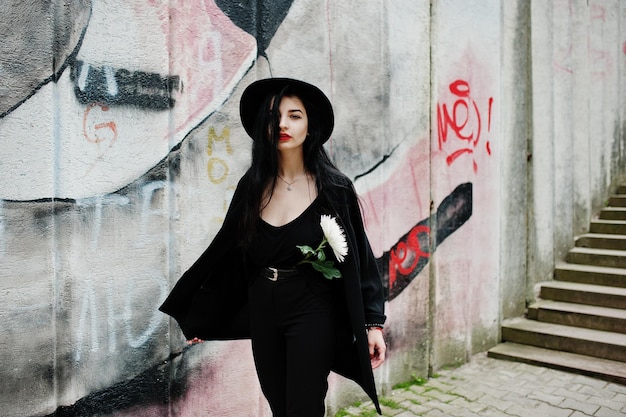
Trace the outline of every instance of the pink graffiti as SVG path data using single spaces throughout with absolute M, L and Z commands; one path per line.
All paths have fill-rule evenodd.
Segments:
M 160 27 L 167 42 L 167 50 L 171 57 L 169 66 L 170 74 L 178 76 L 185 87 L 173 111 L 181 111 L 180 116 L 174 118 L 176 124 L 173 129 L 177 132 L 185 132 L 192 128 L 207 115 L 220 106 L 242 76 L 243 71 L 252 64 L 257 46 L 254 37 L 235 25 L 231 19 L 219 8 L 214 0 L 175 0 L 169 1 L 149 0 L 145 2 L 135 2 L 135 12 L 140 20 L 146 13 L 146 9 L 158 16 L 161 23 Z
M 480 142 L 483 131 L 483 118 L 478 103 L 471 97 L 470 86 L 468 82 L 463 80 L 456 80 L 449 85 L 449 90 L 457 98 L 452 105 L 450 110 L 447 104 L 437 103 L 438 149 L 453 148 L 447 155 L 446 162 L 448 166 L 464 154 L 469 154 L 473 155 Z M 487 105 L 487 123 L 486 130 L 490 132 L 493 102 L 493 98 L 489 97 Z M 486 152 L 491 155 L 490 141 L 486 140 L 485 145 Z M 477 172 L 478 166 L 474 157 L 473 162 L 473 171 Z M 449 133 L 454 135 L 455 141 L 449 141 Z
M 606 22 L 606 7 L 595 4 L 591 4 L 591 9 L 590 16 L 592 20 L 601 20 L 602 22 Z
M 607 21 L 607 13 L 606 8 L 602 5 L 590 3 L 589 24 L 585 42 L 577 43 L 571 41 L 557 48 L 554 53 L 554 58 L 553 65 L 555 69 L 569 74 L 573 74 L 575 69 L 573 62 L 575 51 L 579 49 L 579 53 L 586 49 L 586 53 L 589 55 L 590 69 L 591 74 L 595 80 L 603 79 L 614 72 L 615 63 L 610 51 L 597 38 L 594 33 L 600 34 L 604 32 Z M 555 2 L 553 14 L 558 18 L 562 18 L 573 19 L 573 0 L 566 1 L 562 0 L 559 2 Z M 626 42 L 624 45 L 624 52 L 626 55 Z

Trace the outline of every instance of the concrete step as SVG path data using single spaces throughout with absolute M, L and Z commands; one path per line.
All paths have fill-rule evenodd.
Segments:
M 575 247 L 568 252 L 566 256 L 566 261 L 570 263 L 619 268 L 626 268 L 626 251 L 621 250 L 599 249 L 595 248 Z
M 626 310 L 603 307 L 561 302 L 549 300 L 541 300 L 529 306 L 527 315 L 529 319 L 536 320 L 543 322 L 566 325 L 626 334 Z
M 616 194 L 621 194 L 626 195 L 626 184 L 621 184 L 623 185 L 619 185 L 617 189 Z
M 606 220 L 626 220 L 626 207 L 605 207 L 600 211 L 599 215 L 599 219 Z
M 589 233 L 578 236 L 575 243 L 576 247 L 584 247 L 602 249 L 617 250 L 626 251 L 626 235 L 610 234 Z
M 616 220 L 611 220 L 595 219 L 590 222 L 590 233 L 613 234 L 619 234 L 626 235 L 626 221 Z
M 562 281 L 548 281 L 540 284 L 540 299 L 547 300 L 560 301 L 581 304 L 620 309 L 626 309 L 626 288 L 605 286 Z
M 626 288 L 626 269 L 618 268 L 612 268 L 568 263 L 562 262 L 557 264 L 555 268 L 554 279 L 560 281 L 565 281 L 579 283 Z
M 626 194 L 623 194 L 619 193 L 621 194 L 616 194 L 612 195 L 609 197 L 608 206 L 617 207 L 626 207 Z
M 547 349 L 507 342 L 498 345 L 488 351 L 487 355 L 492 358 L 515 361 L 574 373 L 592 377 L 620 384 L 626 384 L 626 364 L 621 362 Z
M 503 322 L 502 328 L 502 337 L 503 341 L 539 347 L 622 362 L 626 362 L 626 334 L 574 327 L 531 320 L 524 318 L 516 318 Z

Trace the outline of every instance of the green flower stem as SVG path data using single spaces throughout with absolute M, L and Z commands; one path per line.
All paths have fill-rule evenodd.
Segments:
M 326 237 L 323 238 L 323 239 L 316 249 L 311 251 L 308 251 L 305 256 L 303 260 L 298 263 L 297 265 L 305 263 L 309 263 L 311 262 L 309 259 L 313 253 L 316 254 L 317 259 L 321 259 L 319 254 L 324 252 L 322 252 L 327 242 Z M 299 246 L 299 248 L 303 248 L 301 247 Z
M 325 236 L 318 247 L 314 250 L 309 246 L 304 245 L 302 246 L 297 246 L 304 255 L 304 259 L 296 264 L 310 263 L 314 269 L 323 274 L 326 279 L 341 278 L 341 273 L 334 265 L 332 260 L 326 260 L 326 256 L 323 250 L 328 242 Z M 315 260 L 310 258 L 315 254 Z

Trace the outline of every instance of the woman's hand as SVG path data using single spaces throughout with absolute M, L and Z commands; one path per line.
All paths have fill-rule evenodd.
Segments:
M 370 357 L 372 369 L 375 369 L 382 365 L 385 360 L 386 345 L 384 340 L 383 333 L 382 329 L 378 328 L 372 328 L 367 330 L 368 344 Z
M 187 340 L 187 344 L 189 345 L 193 345 L 198 343 L 202 343 L 205 341 L 201 339 L 200 339 L 196 337 L 190 340 Z

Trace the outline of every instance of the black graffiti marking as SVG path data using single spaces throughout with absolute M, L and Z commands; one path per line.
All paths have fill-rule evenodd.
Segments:
M 473 190 L 472 183 L 465 183 L 456 187 L 441 203 L 435 213 L 416 224 L 416 226 L 399 239 L 397 244 L 377 259 L 379 269 L 382 273 L 386 299 L 390 301 L 399 295 L 417 276 L 429 261 L 429 257 L 424 256 L 420 257 L 408 273 L 404 274 L 399 271 L 395 271 L 395 280 L 390 288 L 390 258 L 393 251 L 401 244 L 410 240 L 414 229 L 429 229 L 431 233 L 421 233 L 417 234 L 420 250 L 426 254 L 433 253 L 440 244 L 449 236 L 461 227 L 472 216 L 472 200 Z
M 57 82 L 65 70 L 74 60 L 82 44 L 92 12 L 92 0 L 71 0 L 26 2 L 19 0 L 1 0 L 0 5 L 0 65 L 2 69 L 0 79 L 0 119 L 10 114 L 38 92 L 42 87 L 51 82 Z
M 173 353 L 166 359 L 144 371 L 139 375 L 129 380 L 120 382 L 100 391 L 94 392 L 82 398 L 72 405 L 58 407 L 53 413 L 43 417 L 74 417 L 103 416 L 128 409 L 132 407 L 153 405 L 158 404 L 165 405 L 182 395 L 188 389 L 189 371 L 182 360 L 184 352 L 192 346 L 187 346 L 182 351 Z
M 253 36 L 257 42 L 258 54 L 265 57 L 265 52 L 277 30 L 286 16 L 294 0 L 277 0 L 269 1 L 247 0 L 238 1 L 228 0 L 216 0 L 215 3 L 233 23 L 246 32 Z
M 366 171 L 362 173 L 357 175 L 354 177 L 354 181 L 371 173 L 377 169 L 380 166 L 389 158 L 390 158 L 395 151 L 400 145 L 399 144 L 395 146 L 394 146 L 389 153 L 383 155 L 383 157 L 373 166 Z
M 87 104 L 95 102 L 110 106 L 119 105 L 130 105 L 146 109 L 165 110 L 174 107 L 175 100 L 172 94 L 176 91 L 182 91 L 182 83 L 178 76 L 163 76 L 159 74 L 140 71 L 131 72 L 125 69 L 116 69 L 110 66 L 95 67 L 84 61 L 76 61 L 72 66 L 70 76 L 74 84 L 75 94 L 80 103 Z

